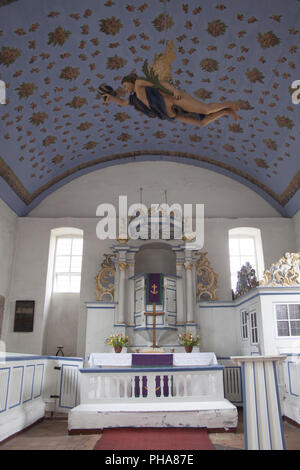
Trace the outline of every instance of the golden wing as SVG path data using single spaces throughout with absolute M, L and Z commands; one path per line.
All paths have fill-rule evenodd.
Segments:
M 154 60 L 150 67 L 150 72 L 151 68 L 155 74 L 156 74 L 160 81 L 169 80 L 172 78 L 171 71 L 172 73 L 172 64 L 176 58 L 176 54 L 174 48 L 174 43 L 172 39 L 168 44 L 164 53 L 159 54 L 155 54 Z

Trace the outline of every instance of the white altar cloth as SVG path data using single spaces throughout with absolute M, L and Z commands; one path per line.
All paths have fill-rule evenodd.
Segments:
M 132 361 L 132 353 L 91 353 L 89 357 L 88 363 L 90 368 L 97 367 L 119 367 L 117 366 L 126 367 L 131 367 Z
M 131 367 L 132 361 L 132 353 L 91 353 L 89 357 L 88 364 L 90 368 L 99 367 Z M 194 353 L 173 353 L 173 361 L 173 366 L 204 366 L 217 365 L 218 363 L 215 354 L 211 352 L 203 353 L 198 352 Z M 172 354 L 172 353 L 163 353 L 166 354 Z
M 173 353 L 173 365 L 176 366 L 197 366 L 197 365 L 201 366 L 218 365 L 217 359 L 216 358 L 215 353 L 210 352 L 206 353 L 197 352 L 195 353 Z

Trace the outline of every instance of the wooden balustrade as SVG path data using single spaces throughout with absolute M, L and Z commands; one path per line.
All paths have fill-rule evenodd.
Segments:
M 151 370 L 142 368 L 104 369 L 80 369 L 80 404 L 101 403 L 115 401 L 135 401 L 146 400 L 150 401 L 167 400 L 220 400 L 224 399 L 223 387 L 223 366 L 216 366 L 202 367 L 196 367 L 156 368 Z

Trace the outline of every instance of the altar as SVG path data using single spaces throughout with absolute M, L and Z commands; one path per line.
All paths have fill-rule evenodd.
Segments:
M 69 430 L 93 429 L 111 427 L 128 427 L 129 423 L 131 427 L 203 427 L 217 429 L 235 429 L 237 422 L 237 408 L 224 397 L 224 383 L 223 376 L 224 366 L 218 364 L 215 354 L 211 352 L 206 353 L 196 352 L 194 353 L 106 353 L 91 353 L 88 362 L 89 367 L 80 369 L 80 405 L 72 409 L 69 414 Z
M 86 302 L 86 323 L 85 356 L 86 362 L 92 353 L 109 353 L 110 349 L 104 340 L 112 334 L 122 334 L 129 337 L 129 347 L 128 352 L 150 348 L 164 348 L 168 351 L 173 350 L 177 353 L 181 353 L 183 347 L 178 344 L 178 336 L 185 333 L 190 332 L 195 336 L 199 334 L 199 327 L 195 318 L 196 296 L 196 288 L 194 280 L 197 254 L 185 249 L 184 244 L 174 240 L 162 241 L 157 242 L 149 241 L 142 244 L 134 241 L 129 244 L 119 244 L 111 247 L 111 252 L 106 254 L 100 270 L 96 277 L 96 289 L 97 297 L 96 301 Z

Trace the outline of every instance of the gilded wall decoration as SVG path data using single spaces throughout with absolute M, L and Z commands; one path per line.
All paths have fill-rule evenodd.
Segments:
M 101 268 L 95 278 L 96 282 L 96 288 L 95 290 L 97 295 L 96 300 L 99 301 L 103 300 L 104 295 L 110 295 L 112 302 L 114 299 L 114 288 L 115 272 L 115 268 L 114 261 L 111 259 L 117 256 L 113 254 L 104 254 L 104 260 L 101 264 Z
M 272 264 L 269 269 L 265 269 L 263 279 L 259 282 L 259 286 L 263 286 L 274 287 L 278 286 L 283 287 L 292 287 L 300 285 L 300 252 L 296 253 L 291 253 L 287 252 L 278 262 Z
M 197 301 L 204 300 L 212 300 L 210 301 L 218 300 L 216 293 L 217 286 L 218 274 L 214 272 L 213 268 L 211 267 L 210 262 L 207 258 L 207 253 L 197 253 L 197 256 L 200 256 L 196 263 L 196 282 L 197 288 L 196 295 Z

